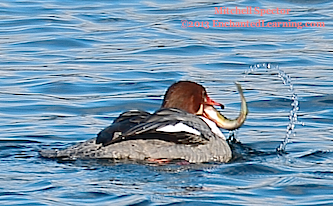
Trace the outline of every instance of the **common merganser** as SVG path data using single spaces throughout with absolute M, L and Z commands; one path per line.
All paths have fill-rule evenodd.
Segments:
M 214 101 L 208 96 L 204 87 L 194 82 L 188 81 L 179 81 L 168 88 L 163 101 L 161 108 L 152 114 L 144 111 L 134 110 L 128 111 L 122 114 L 109 126 L 100 132 L 97 137 L 62 150 L 43 150 L 40 152 L 41 156 L 49 158 L 80 159 L 122 159 L 145 160 L 184 160 L 191 163 L 210 162 L 228 162 L 232 157 L 232 151 L 224 136 L 218 127 L 230 130 L 238 129 L 244 122 L 248 113 L 246 102 L 240 85 L 236 83 L 239 92 L 241 97 L 241 109 L 239 117 L 233 121 L 226 118 L 215 109 L 214 106 L 219 106 L 223 108 L 223 105 Z

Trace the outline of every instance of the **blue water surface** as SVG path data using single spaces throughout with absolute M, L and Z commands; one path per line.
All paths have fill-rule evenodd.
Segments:
M 157 1 L 73 1 L 47 0 L 43 1 L 7 0 L 0 2 L 0 205 L 320 205 L 333 205 L 333 68 L 332 64 L 333 50 L 333 2 L 324 0 L 309 1 L 293 0 L 268 1 L 264 0 L 212 1 Z M 236 134 L 237 139 L 250 148 L 268 155 L 253 155 L 225 164 L 181 165 L 149 165 L 132 162 L 110 161 L 77 161 L 71 162 L 43 159 L 38 154 L 41 149 L 62 148 L 93 138 L 99 131 L 107 126 L 121 113 L 130 109 L 139 109 L 151 112 L 159 108 L 164 93 L 171 84 L 179 80 L 190 80 L 203 84 L 212 98 L 224 104 L 223 114 L 232 118 L 237 116 L 241 102 L 233 81 L 239 81 L 243 87 L 250 111 L 246 123 Z M 290 77 L 299 102 L 298 121 L 286 149 L 286 154 L 277 155 L 275 151 L 285 137 L 293 104 L 291 88 L 283 83 L 275 70 L 259 69 L 249 74 L 245 72 L 252 66 L 264 63 L 276 65 Z M 300 29 L 293 27 L 213 27 L 213 19 L 221 22 L 240 21 L 259 22 L 324 22 L 325 27 L 304 27 Z M 290 9 L 290 13 L 282 15 L 230 14 L 215 14 L 215 7 L 227 7 L 231 9 L 238 8 Z M 209 21 L 209 28 L 197 27 L 182 28 L 182 20 L 193 21 L 194 26 Z M 223 131 L 227 137 L 229 132 Z

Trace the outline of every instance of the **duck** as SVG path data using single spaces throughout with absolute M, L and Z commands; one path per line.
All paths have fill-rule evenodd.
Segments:
M 40 156 L 47 158 L 59 158 L 68 160 L 85 159 L 105 159 L 168 162 L 174 160 L 179 160 L 191 163 L 221 162 L 224 163 L 229 162 L 232 158 L 232 150 L 220 129 L 235 130 L 242 126 L 246 119 L 248 112 L 246 101 L 240 84 L 236 82 L 236 85 L 241 98 L 241 108 L 239 116 L 233 120 L 228 119 L 218 111 L 215 107 L 219 107 L 223 109 L 224 105 L 213 100 L 209 97 L 204 87 L 196 82 L 188 81 L 178 81 L 170 86 L 167 90 L 160 108 L 153 113 L 140 110 L 132 110 L 122 113 L 115 119 L 111 125 L 99 132 L 95 138 L 74 145 L 64 149 L 40 150 Z

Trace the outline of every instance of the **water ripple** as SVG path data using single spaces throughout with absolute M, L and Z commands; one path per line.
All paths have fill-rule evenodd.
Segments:
M 104 205 L 260 205 L 264 204 L 281 205 L 301 205 L 332 204 L 332 114 L 332 74 L 332 36 L 333 2 L 325 0 L 308 1 L 292 0 L 282 0 L 275 2 L 263 0 L 247 1 L 239 0 L 220 3 L 204 1 L 95 1 L 21 1 L 15 0 L 0 3 L 0 155 L 1 159 L 0 184 L 0 205 L 89 205 L 98 203 Z M 231 118 L 237 115 L 240 103 L 238 94 L 233 82 L 241 81 L 250 112 L 244 126 L 236 132 L 237 136 L 249 155 L 227 164 L 185 165 L 146 165 L 133 162 L 101 161 L 58 161 L 39 158 L 38 151 L 42 149 L 61 148 L 95 137 L 97 133 L 111 123 L 120 113 L 130 109 L 153 111 L 159 108 L 165 89 L 177 80 L 191 80 L 203 84 L 212 98 L 226 106 L 222 113 Z M 227 21 L 257 21 L 262 18 L 265 22 L 294 21 L 325 22 L 325 28 L 232 28 L 212 27 L 212 20 Z M 214 15 L 214 7 L 230 7 L 228 8 L 249 6 L 269 9 L 291 9 L 290 15 Z M 243 78 L 243 71 L 261 62 L 269 62 L 278 66 L 292 81 L 293 87 L 283 85 L 275 70 L 254 73 Z M 278 156 L 275 149 L 286 135 L 286 125 L 289 131 L 296 132 L 290 139 L 284 155 Z M 210 21 L 210 28 L 181 28 L 181 20 L 195 21 Z M 303 126 L 294 127 L 297 121 L 305 122 Z M 290 113 L 290 108 L 299 108 L 295 119 L 296 110 Z

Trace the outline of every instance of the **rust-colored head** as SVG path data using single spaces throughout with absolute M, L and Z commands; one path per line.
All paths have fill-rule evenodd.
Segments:
M 218 127 L 230 130 L 236 129 L 240 127 L 244 122 L 248 113 L 247 105 L 240 84 L 236 83 L 236 85 L 241 97 L 241 111 L 239 116 L 235 120 L 230 120 L 226 118 L 216 110 L 213 106 L 220 106 L 223 110 L 224 106 L 221 104 L 216 102 L 209 98 L 204 87 L 194 82 L 188 81 L 180 81 L 170 86 L 166 93 L 161 108 L 175 108 L 183 110 L 190 113 L 202 116 L 216 123 Z
M 176 83 L 169 87 L 166 93 L 162 104 L 162 108 L 176 108 L 181 109 L 187 112 L 194 114 L 202 115 L 203 111 L 203 105 L 211 105 L 224 106 L 221 104 L 216 102 L 209 98 L 204 87 L 194 82 L 188 81 L 180 81 Z

